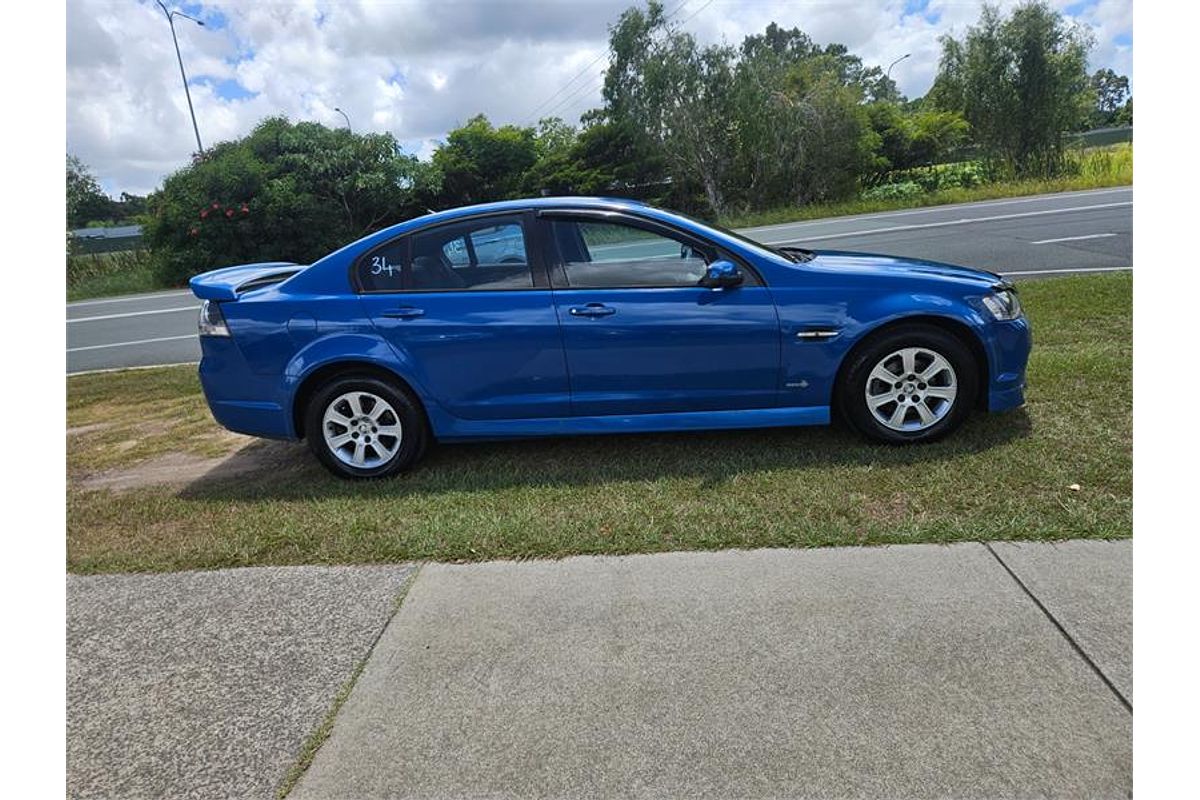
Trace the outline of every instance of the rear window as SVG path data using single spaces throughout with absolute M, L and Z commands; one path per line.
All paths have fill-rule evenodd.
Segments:
M 523 222 L 519 216 L 483 218 L 439 226 L 406 236 L 373 251 L 360 261 L 357 267 L 358 284 L 364 292 L 411 291 L 476 291 L 530 289 L 534 284 L 528 256 Z

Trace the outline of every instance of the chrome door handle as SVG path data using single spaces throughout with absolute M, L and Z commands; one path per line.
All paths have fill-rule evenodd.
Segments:
M 616 313 L 616 309 L 599 303 L 590 303 L 584 306 L 577 306 L 569 308 L 569 313 L 574 316 L 590 317 L 594 318 L 608 316 L 612 315 Z
M 422 316 L 425 313 L 423 309 L 412 307 L 402 307 L 384 311 L 381 315 L 386 318 L 403 319 L 410 319 Z

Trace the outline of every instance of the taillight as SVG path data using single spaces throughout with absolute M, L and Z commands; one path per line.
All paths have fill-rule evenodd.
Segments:
M 200 336 L 230 337 L 231 335 L 218 303 L 207 300 L 201 306 L 198 325 Z

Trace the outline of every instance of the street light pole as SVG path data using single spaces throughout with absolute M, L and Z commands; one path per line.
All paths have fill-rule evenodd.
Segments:
M 195 22 L 198 26 L 205 27 L 203 22 L 179 11 L 170 11 L 161 0 L 155 0 L 163 11 L 168 20 L 170 27 L 180 69 L 186 97 L 199 153 L 203 155 L 203 150 L 187 80 L 174 26 L 174 16 L 180 16 Z
M 349 132 L 352 133 L 352 128 L 349 119 L 347 115 L 343 110 L 338 107 L 333 107 L 335 111 L 342 115 L 346 122 L 347 127 Z
M 888 67 L 886 71 L 885 75 L 890 81 L 890 71 L 897 63 L 910 57 L 912 53 L 906 53 L 892 62 Z

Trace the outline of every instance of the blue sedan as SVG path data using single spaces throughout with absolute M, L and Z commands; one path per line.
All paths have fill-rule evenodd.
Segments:
M 555 435 L 697 430 L 828 424 L 835 414 L 867 437 L 887 443 L 928 442 L 956 430 L 974 409 L 999 412 L 1022 405 L 1031 335 L 1014 287 L 995 274 L 945 264 L 864 254 L 765 246 L 730 231 L 633 201 L 599 198 L 538 198 L 460 208 L 413 219 L 365 237 L 307 266 L 271 262 L 219 269 L 193 278 L 190 287 L 201 300 L 202 387 L 215 419 L 230 430 L 262 437 L 307 441 L 317 458 L 337 475 L 356 479 L 392 475 L 413 466 L 430 442 Z

